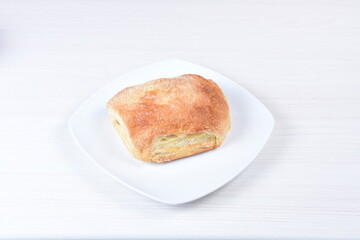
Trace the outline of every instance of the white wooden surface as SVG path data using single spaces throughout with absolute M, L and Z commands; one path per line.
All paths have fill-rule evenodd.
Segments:
M 0 1 L 0 238 L 186 238 L 317 239 L 360 239 L 360 1 L 188 1 Z M 218 191 L 198 201 L 180 206 L 166 206 L 147 199 L 125 188 L 98 170 L 82 153 L 71 138 L 67 128 L 67 118 L 85 98 L 112 79 L 137 67 L 167 58 L 179 58 L 209 67 L 235 80 L 259 98 L 274 114 L 277 124 L 269 143 L 250 167 L 233 181 Z

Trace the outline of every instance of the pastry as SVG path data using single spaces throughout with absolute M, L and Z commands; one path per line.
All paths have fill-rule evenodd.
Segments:
M 225 97 L 221 90 L 215 82 L 194 74 L 188 74 L 176 77 L 156 79 L 143 84 L 129 87 L 124 89 L 111 98 L 107 105 L 109 116 L 113 125 L 122 138 L 126 146 L 135 158 L 149 162 L 165 162 L 192 155 L 219 147 L 225 138 L 230 126 L 230 118 L 229 107 Z

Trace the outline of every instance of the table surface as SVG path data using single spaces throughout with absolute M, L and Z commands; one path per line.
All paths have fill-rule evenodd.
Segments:
M 173 1 L 17 1 L 0 1 L 0 238 L 169 238 L 304 239 L 360 239 L 360 5 L 358 1 Z M 234 180 L 221 189 L 200 200 L 180 206 L 168 206 L 150 200 L 124 187 L 100 171 L 80 150 L 71 137 L 67 127 L 67 118 L 88 96 L 113 79 L 135 68 L 167 58 L 179 58 L 206 66 L 234 80 L 254 94 L 270 109 L 276 120 L 276 127 L 267 145 L 250 166 Z

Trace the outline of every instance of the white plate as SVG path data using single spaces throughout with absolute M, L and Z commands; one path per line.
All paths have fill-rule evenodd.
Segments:
M 71 134 L 87 156 L 95 162 L 97 166 L 115 179 L 129 188 L 154 200 L 168 204 L 180 204 L 192 201 L 207 195 L 230 181 L 249 165 L 261 150 L 267 141 L 274 126 L 274 118 L 264 105 L 247 91 L 234 82 L 220 74 L 201 66 L 181 60 L 171 59 L 148 65 L 123 75 L 99 90 L 83 103 L 75 113 L 69 118 L 69 127 Z M 221 147 L 207 152 L 164 164 L 148 163 L 137 160 L 131 156 L 107 117 L 106 104 L 111 97 L 124 88 L 133 85 L 140 84 L 153 79 L 164 77 L 173 77 L 188 73 L 197 74 L 215 81 L 222 89 L 228 100 L 231 116 L 231 129 Z

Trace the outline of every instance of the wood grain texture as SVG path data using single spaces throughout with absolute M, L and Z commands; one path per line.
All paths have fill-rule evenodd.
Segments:
M 359 1 L 164 1 L 6 1 L 0 0 L 0 238 L 196 238 L 277 239 L 360 239 L 360 13 Z M 233 79 L 258 97 L 275 115 L 276 127 L 269 143 L 253 163 L 244 172 L 228 185 L 203 199 L 180 206 L 166 206 L 147 199 L 127 189 L 102 173 L 85 157 L 72 140 L 66 125 L 68 116 L 93 92 L 116 77 L 140 66 L 167 58 L 179 58 L 206 66 Z

